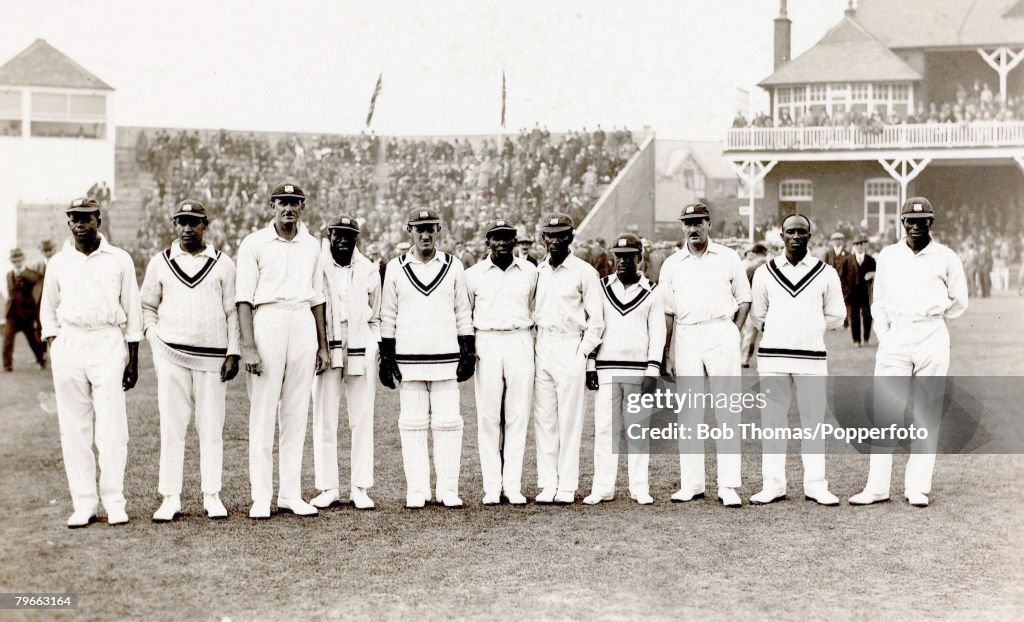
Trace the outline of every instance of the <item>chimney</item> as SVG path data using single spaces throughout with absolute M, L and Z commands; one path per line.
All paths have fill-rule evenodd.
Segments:
M 787 15 L 787 0 L 780 0 L 780 12 L 778 17 L 774 21 L 774 69 L 778 69 L 790 60 L 791 48 L 791 21 Z
M 851 18 L 855 17 L 856 11 L 856 0 L 848 0 L 848 5 L 844 12 L 845 16 Z

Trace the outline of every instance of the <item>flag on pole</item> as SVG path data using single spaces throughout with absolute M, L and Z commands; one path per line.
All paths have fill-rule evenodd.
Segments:
M 503 69 L 502 74 L 501 106 L 501 127 L 504 128 L 506 127 L 506 77 Z
M 374 113 L 375 105 L 377 99 L 382 89 L 382 71 L 378 77 L 370 102 L 366 120 L 366 126 L 369 127 Z

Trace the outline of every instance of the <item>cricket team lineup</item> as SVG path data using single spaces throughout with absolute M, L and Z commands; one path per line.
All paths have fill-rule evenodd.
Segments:
M 618 235 L 611 248 L 616 272 L 605 277 L 572 253 L 575 225 L 570 216 L 554 212 L 539 224 L 547 255 L 538 265 L 515 253 L 518 224 L 498 217 L 485 228 L 489 256 L 466 269 L 458 258 L 436 247 L 443 221 L 432 209 L 413 209 L 406 222 L 411 249 L 388 262 L 385 272 L 359 252 L 359 220 L 342 214 L 329 225 L 324 240 L 316 239 L 301 221 L 306 195 L 296 183 L 283 183 L 270 195 L 271 223 L 245 237 L 234 260 L 203 240 L 211 215 L 200 201 L 182 200 L 171 215 L 179 239 L 150 260 L 140 289 L 130 256 L 100 235 L 101 207 L 94 199 L 75 199 L 66 210 L 71 236 L 46 269 L 40 312 L 41 335 L 49 342 L 64 464 L 73 506 L 68 527 L 84 527 L 97 519 L 101 505 L 111 526 L 129 522 L 123 486 L 128 438 L 125 395 L 138 381 L 139 342 L 146 339 L 153 353 L 160 421 L 159 493 L 164 500 L 151 520 L 164 523 L 180 516 L 186 429 L 193 415 L 199 439 L 203 508 L 210 519 L 228 516 L 221 498 L 226 383 L 244 372 L 249 398 L 250 518 L 270 519 L 274 501 L 278 510 L 310 517 L 342 500 L 338 458 L 338 416 L 344 392 L 351 434 L 350 500 L 357 509 L 374 509 L 374 408 L 378 384 L 399 394 L 398 426 L 406 487 L 405 508 L 421 508 L 433 500 L 445 508 L 463 507 L 460 479 L 464 421 L 460 410 L 460 382 L 474 381 L 483 505 L 526 504 L 522 479 L 528 428 L 532 422 L 536 447 L 536 504 L 573 504 L 577 498 L 587 389 L 595 392 L 594 478 L 583 504 L 594 505 L 614 498 L 618 456 L 613 447 L 615 414 L 658 391 L 659 379 L 707 378 L 713 391 L 736 395 L 742 373 L 740 331 L 748 317 L 765 331 L 757 355 L 759 381 L 773 396 L 757 403 L 763 429 L 784 428 L 795 395 L 803 429 L 821 429 L 826 410 L 823 378 L 828 374 L 824 332 L 841 326 L 847 314 L 837 270 L 808 253 L 811 219 L 794 213 L 782 222 L 784 252 L 747 275 L 737 252 L 709 239 L 710 212 L 702 202 L 684 206 L 680 215 L 684 243 L 663 263 L 657 284 L 643 275 L 643 241 L 631 232 Z M 945 377 L 949 363 L 948 321 L 964 314 L 968 289 L 960 258 L 929 235 L 936 214 L 927 198 L 911 197 L 899 210 L 906 237 L 880 252 L 871 309 L 879 342 L 875 376 Z M 903 496 L 912 506 L 928 506 L 937 435 L 925 435 L 909 459 Z M 785 445 L 764 437 L 761 490 L 748 499 L 753 505 L 781 501 L 786 495 Z M 717 499 L 727 507 L 741 507 L 740 453 L 722 439 L 717 444 Z M 868 505 L 890 499 L 892 450 L 870 452 L 866 487 L 848 499 L 851 505 Z M 825 478 L 825 453 L 805 446 L 802 451 L 804 497 L 829 507 L 840 503 Z M 705 496 L 704 445 L 680 453 L 680 486 L 670 500 L 683 503 Z M 648 453 L 628 452 L 629 497 L 641 505 L 651 504 Z M 302 499 L 302 461 L 311 401 L 315 498 Z M 704 408 L 680 408 L 681 425 L 695 430 L 704 420 Z M 725 428 L 740 426 L 740 412 L 714 407 L 716 424 Z M 279 437 L 279 484 L 274 500 L 274 436 Z

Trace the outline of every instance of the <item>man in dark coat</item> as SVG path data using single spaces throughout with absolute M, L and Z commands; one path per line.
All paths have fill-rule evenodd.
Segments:
M 858 235 L 855 239 L 853 245 L 854 252 L 846 257 L 844 268 L 840 273 L 854 345 L 858 347 L 869 342 L 872 323 L 870 308 L 871 300 L 871 289 L 876 268 L 876 261 L 868 252 L 868 241 L 866 236 Z
M 851 280 L 852 265 L 850 262 L 851 255 L 845 246 L 845 235 L 840 232 L 835 232 L 830 237 L 830 244 L 823 259 L 823 262 L 833 267 L 839 275 L 842 284 L 844 299 L 849 297 L 848 285 Z M 848 326 L 851 318 L 848 314 L 844 322 L 844 327 Z
M 35 271 L 25 267 L 25 257 L 20 249 L 14 248 L 9 257 L 14 268 L 6 274 L 6 283 L 8 294 L 5 312 L 6 323 L 4 328 L 3 365 L 6 372 L 12 371 L 13 352 L 15 335 L 20 331 L 24 334 L 40 366 L 45 368 L 45 348 L 37 337 L 36 329 L 39 313 L 38 303 L 33 295 L 33 288 L 42 281 L 42 276 Z

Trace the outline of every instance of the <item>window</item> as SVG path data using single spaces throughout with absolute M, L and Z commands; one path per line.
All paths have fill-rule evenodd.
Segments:
M 106 109 L 106 97 L 101 95 L 62 93 L 33 92 L 31 96 L 31 136 L 57 137 L 101 138 L 105 136 Z
M 795 103 L 804 103 L 806 96 L 806 88 L 802 86 L 800 87 L 794 87 L 792 90 L 792 101 Z
M 0 91 L 0 118 L 9 119 L 21 119 L 21 102 L 22 96 L 20 91 L 9 90 L 11 91 Z
M 813 198 L 813 181 L 802 179 L 788 179 L 781 182 L 779 188 L 779 201 L 791 201 L 810 202 Z
M 877 101 L 886 101 L 890 99 L 890 84 L 873 84 L 873 99 Z
M 909 91 L 908 85 L 904 84 L 894 84 L 892 87 L 892 98 L 894 101 L 905 102 L 909 99 L 908 95 Z
M 0 91 L 0 136 L 21 136 L 22 119 L 21 101 L 22 95 L 20 91 L 12 90 Z
M 886 177 L 870 178 L 865 181 L 864 200 L 864 219 L 860 225 L 869 232 L 883 233 L 889 228 L 895 226 L 899 202 L 899 185 L 895 180 Z
M 684 176 L 684 187 L 688 189 L 695 189 L 694 170 L 690 168 L 687 168 L 683 170 Z
M 869 198 L 899 198 L 899 185 L 895 180 L 884 178 L 872 178 L 865 181 L 865 196 Z
M 785 104 L 791 102 L 791 93 L 789 88 L 781 88 L 777 90 L 777 100 L 779 104 Z
M 816 102 L 824 102 L 826 99 L 826 85 L 809 85 L 809 101 Z
M 870 89 L 868 83 L 856 83 L 852 85 L 852 97 L 854 101 L 863 102 L 867 101 L 870 96 Z

